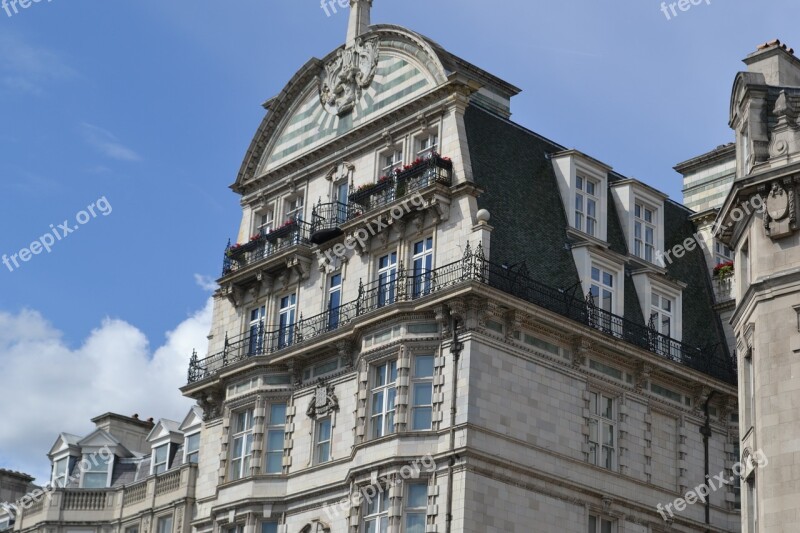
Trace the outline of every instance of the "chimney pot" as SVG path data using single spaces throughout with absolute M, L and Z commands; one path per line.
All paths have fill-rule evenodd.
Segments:
M 138 414 L 134 414 L 133 413 L 132 418 L 137 420 L 139 419 L 139 415 Z

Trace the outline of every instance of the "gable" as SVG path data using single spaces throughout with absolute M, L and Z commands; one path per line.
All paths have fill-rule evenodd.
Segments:
M 299 103 L 288 115 L 271 144 L 271 148 L 259 163 L 257 174 L 262 174 L 297 156 L 310 151 L 383 113 L 417 97 L 435 86 L 435 78 L 413 60 L 395 51 L 388 50 L 380 52 L 375 77 L 356 103 L 352 112 L 341 116 L 334 115 L 325 109 L 321 101 L 316 80 L 307 87 Z

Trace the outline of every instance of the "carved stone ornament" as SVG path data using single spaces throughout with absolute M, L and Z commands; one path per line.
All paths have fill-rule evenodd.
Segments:
M 326 384 L 320 381 L 317 386 L 315 393 L 308 406 L 306 413 L 310 418 L 324 417 L 334 411 L 338 411 L 338 399 L 334 392 L 334 388 L 331 384 Z
M 320 100 L 324 108 L 332 115 L 343 116 L 351 112 L 361 97 L 363 89 L 368 88 L 374 78 L 378 65 L 380 40 L 377 36 L 367 39 L 357 38 L 353 46 L 338 51 L 336 57 L 324 66 L 319 81 L 319 90 Z
M 326 524 L 317 520 L 315 520 L 305 526 L 301 529 L 300 533 L 330 533 L 330 527 Z
M 789 199 L 788 195 L 781 185 L 777 182 L 773 182 L 771 190 L 768 195 L 766 201 L 767 210 L 771 219 L 776 221 L 780 221 L 787 217 L 789 213 Z

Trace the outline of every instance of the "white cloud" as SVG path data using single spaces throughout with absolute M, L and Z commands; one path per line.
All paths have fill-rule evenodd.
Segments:
M 207 291 L 212 292 L 218 289 L 219 286 L 213 278 L 209 276 L 198 274 L 194 274 L 196 284 L 204 290 Z
M 31 45 L 20 38 L 5 31 L 0 37 L 0 84 L 11 92 L 36 95 L 41 95 L 45 93 L 44 87 L 50 82 L 73 78 L 77 76 L 77 72 L 71 67 L 55 52 L 42 46 Z
M 212 312 L 212 299 L 204 308 L 185 320 L 168 334 L 165 344 L 152 351 L 144 334 L 123 320 L 105 319 L 80 346 L 74 349 L 68 346 L 61 334 L 36 310 L 24 310 L 17 314 L 0 312 L 0 362 L 3 405 L 0 426 L 0 467 L 23 471 L 37 477 L 38 481 L 46 480 L 49 470 L 46 454 L 61 431 L 85 436 L 94 428 L 89 419 L 109 411 L 130 416 L 136 412 L 143 418 L 168 418 L 180 421 L 192 405 L 192 401 L 183 397 L 178 388 L 185 385 L 189 358 L 195 348 L 201 353 L 205 350 Z
M 81 126 L 82 132 L 87 143 L 99 152 L 109 158 L 124 161 L 140 161 L 141 157 L 133 150 L 125 146 L 110 132 L 102 128 L 84 122 Z

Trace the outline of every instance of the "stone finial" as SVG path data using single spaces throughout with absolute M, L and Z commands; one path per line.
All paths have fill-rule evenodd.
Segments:
M 357 37 L 365 33 L 370 25 L 370 14 L 373 0 L 350 0 L 351 9 L 348 27 L 346 47 L 350 47 L 355 44 Z

